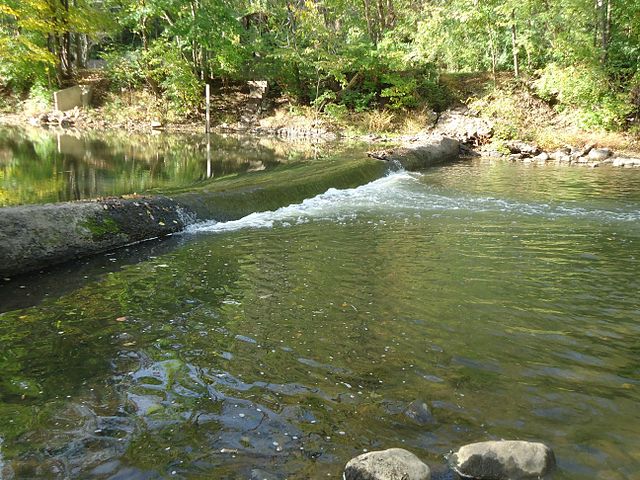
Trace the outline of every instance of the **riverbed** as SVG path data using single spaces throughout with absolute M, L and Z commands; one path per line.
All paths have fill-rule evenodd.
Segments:
M 638 435 L 640 298 L 640 171 L 605 168 L 589 170 L 557 165 L 531 166 L 481 158 L 419 172 L 394 171 L 368 184 L 349 189 L 333 189 L 301 202 L 227 222 L 201 222 L 168 242 L 143 245 L 28 279 L 5 281 L 13 302 L 0 316 L 0 468 L 5 478 L 337 478 L 347 460 L 361 452 L 392 447 L 406 447 L 438 470 L 444 467 L 446 453 L 468 442 L 501 438 L 543 441 L 554 449 L 560 467 L 555 479 L 629 479 L 640 469 L 640 439 Z

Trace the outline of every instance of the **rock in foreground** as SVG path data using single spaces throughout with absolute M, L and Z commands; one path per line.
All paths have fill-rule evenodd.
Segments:
M 542 478 L 553 470 L 556 464 L 555 457 L 551 449 L 544 444 L 524 441 L 486 441 L 467 445 L 460 448 L 450 459 L 451 467 L 459 474 L 464 477 L 482 480 L 525 480 Z
M 396 448 L 381 451 L 369 452 L 354 458 L 348 462 L 345 468 L 344 475 L 344 480 L 429 480 L 431 476 L 429 467 L 425 464 L 415 455 L 407 450 Z

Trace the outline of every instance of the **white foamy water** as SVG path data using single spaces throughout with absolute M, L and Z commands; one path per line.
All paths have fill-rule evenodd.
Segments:
M 364 214 L 375 214 L 379 215 L 404 212 L 418 214 L 443 214 L 447 212 L 465 212 L 470 213 L 493 212 L 508 215 L 541 216 L 550 219 L 568 217 L 605 222 L 630 222 L 640 220 L 640 210 L 606 210 L 568 204 L 528 203 L 491 197 L 476 196 L 457 193 L 443 193 L 421 181 L 422 174 L 400 171 L 356 188 L 340 190 L 332 189 L 302 202 L 270 211 L 253 213 L 240 219 L 224 222 L 208 221 L 192 225 L 186 229 L 186 233 L 209 232 L 226 232 L 245 229 L 271 228 L 275 226 L 288 226 L 305 223 L 314 220 L 327 220 L 340 222 L 358 217 Z

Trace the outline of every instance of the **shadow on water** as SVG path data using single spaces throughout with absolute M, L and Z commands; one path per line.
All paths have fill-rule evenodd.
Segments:
M 27 308 L 38 304 L 46 299 L 51 299 L 68 294 L 89 284 L 98 281 L 105 275 L 119 271 L 125 266 L 147 261 L 169 252 L 183 244 L 186 240 L 184 236 L 174 235 L 165 238 L 155 239 L 121 248 L 113 251 L 69 262 L 43 270 L 13 277 L 0 279 L 0 313 L 15 310 Z

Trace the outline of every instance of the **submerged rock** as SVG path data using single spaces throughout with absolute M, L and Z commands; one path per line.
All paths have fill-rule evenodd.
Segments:
M 435 423 L 434 418 L 429 408 L 425 402 L 418 400 L 416 400 L 410 403 L 404 412 L 405 415 L 416 423 L 422 425 L 426 425 L 430 424 Z
M 251 475 L 250 480 L 280 480 L 282 477 L 263 470 L 258 468 L 251 469 Z
M 425 464 L 415 455 L 407 450 L 396 448 L 386 450 L 366 453 L 354 458 L 347 463 L 344 473 L 344 480 L 429 480 L 431 477 L 430 468 Z
M 542 478 L 553 470 L 556 465 L 554 453 L 549 447 L 541 443 L 522 441 L 488 441 L 465 445 L 452 455 L 450 459 L 450 465 L 457 473 L 464 477 L 482 480 L 525 480 Z
M 612 165 L 615 167 L 640 167 L 640 158 L 636 158 L 618 157 L 613 160 Z

